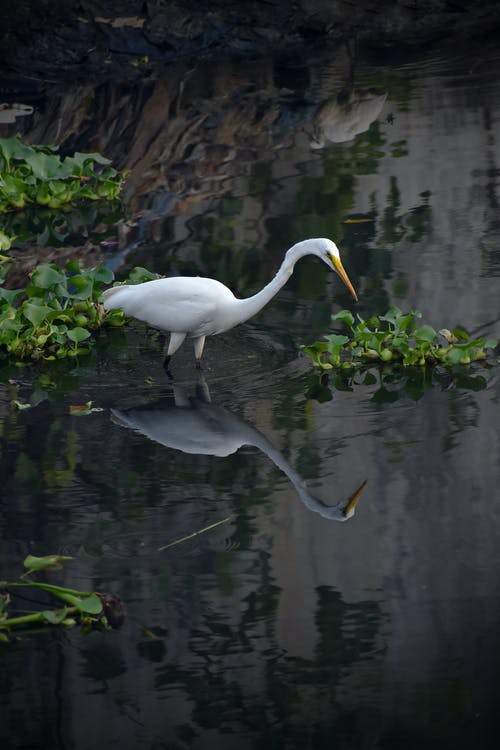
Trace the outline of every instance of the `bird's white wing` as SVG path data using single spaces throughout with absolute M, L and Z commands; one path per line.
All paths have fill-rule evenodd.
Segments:
M 214 320 L 220 305 L 229 298 L 235 299 L 229 289 L 216 280 L 197 277 L 172 277 L 128 286 L 116 287 L 104 293 L 103 302 L 106 309 L 122 309 L 126 314 L 143 321 L 154 327 L 171 332 L 184 332 L 194 336 L 207 335 L 214 332 Z

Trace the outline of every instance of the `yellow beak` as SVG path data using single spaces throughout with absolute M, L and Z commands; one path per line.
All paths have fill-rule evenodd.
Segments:
M 354 299 L 358 302 L 358 298 L 356 293 L 341 262 L 340 259 L 330 254 L 330 259 L 332 263 L 334 269 L 344 283 Z
M 343 514 L 346 516 L 353 515 L 354 511 L 364 489 L 367 483 L 367 480 L 365 480 L 349 499 L 346 505 L 343 509 Z

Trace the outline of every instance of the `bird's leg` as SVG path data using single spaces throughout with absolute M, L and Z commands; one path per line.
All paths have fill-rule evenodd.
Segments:
M 186 333 L 180 333 L 172 332 L 171 334 L 169 343 L 166 355 L 164 359 L 163 366 L 166 372 L 170 379 L 172 379 L 172 376 L 169 367 L 171 359 L 173 355 L 179 348 L 182 344 L 186 336 Z
M 198 381 L 196 384 L 196 395 L 197 399 L 203 403 L 207 404 L 211 403 L 211 398 L 209 389 L 208 384 L 202 371 L 200 369 L 198 376 Z
M 194 348 L 196 363 L 197 368 L 201 369 L 201 359 L 205 342 L 205 336 L 200 336 L 194 339 Z
M 171 380 L 173 380 L 173 376 L 170 370 L 169 363 L 170 365 L 171 356 L 167 354 L 164 359 L 163 364 L 163 366 L 167 375 L 167 377 Z

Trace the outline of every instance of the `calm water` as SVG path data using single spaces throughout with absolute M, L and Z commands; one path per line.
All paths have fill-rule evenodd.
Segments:
M 126 621 L 118 632 L 36 634 L 0 650 L 1 735 L 3 747 L 78 750 L 113 748 L 450 748 L 497 747 L 500 602 L 499 382 L 496 368 L 472 371 L 484 380 L 427 389 L 417 401 L 400 392 L 391 404 L 376 396 L 378 384 L 341 392 L 316 382 L 298 347 L 326 332 L 330 314 L 341 306 L 369 315 L 393 304 L 422 310 L 425 321 L 439 328 L 459 325 L 500 336 L 499 251 L 500 57 L 485 47 L 464 59 L 435 55 L 400 61 L 321 56 L 299 67 L 283 61 L 171 71 L 158 81 L 57 91 L 18 127 L 32 140 L 101 150 L 132 170 L 127 189 L 129 212 L 142 218 L 107 256 L 110 266 L 141 264 L 163 273 L 195 273 L 214 275 L 245 296 L 273 275 L 287 246 L 309 235 L 335 238 L 361 302 L 354 308 L 337 279 L 312 259 L 301 261 L 291 282 L 257 319 L 207 343 L 203 378 L 196 375 L 189 346 L 176 355 L 171 383 L 161 369 L 162 338 L 137 324 L 101 337 L 95 358 L 72 367 L 1 371 L 1 578 L 16 577 L 26 554 L 65 553 L 75 559 L 48 579 L 73 587 L 117 592 L 127 605 Z M 354 517 L 342 523 L 339 510 L 366 480 Z M 90 401 L 101 410 L 78 418 L 69 406 Z M 162 551 L 158 548 L 220 521 L 215 528 Z M 32 402 L 34 408 L 19 411 L 12 401 Z

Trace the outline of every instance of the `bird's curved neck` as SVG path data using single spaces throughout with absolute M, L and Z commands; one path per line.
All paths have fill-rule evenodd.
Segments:
M 294 271 L 295 262 L 308 253 L 305 242 L 300 242 L 288 250 L 282 263 L 275 277 L 260 291 L 253 296 L 238 300 L 239 323 L 245 321 L 260 311 L 277 293 L 286 283 Z

